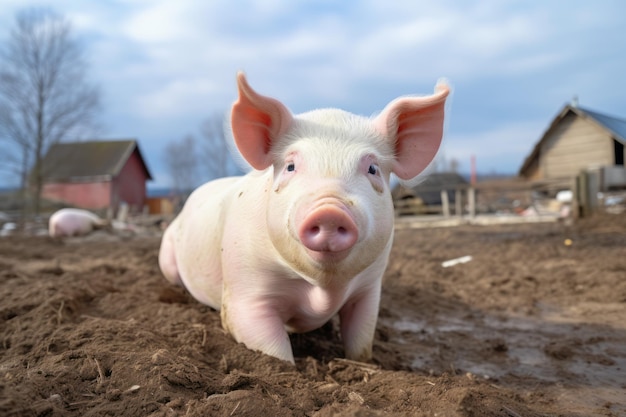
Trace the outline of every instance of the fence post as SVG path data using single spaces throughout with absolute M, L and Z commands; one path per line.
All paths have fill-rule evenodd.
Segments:
M 578 208 L 575 212 L 579 218 L 589 217 L 591 215 L 595 205 L 593 199 L 594 198 L 592 190 L 591 177 L 590 173 L 582 170 L 576 178 L 576 184 L 574 196 L 575 204 Z
M 441 192 L 441 196 L 442 210 L 444 217 L 450 217 L 450 208 L 449 203 L 448 194 L 446 190 L 442 190 Z
M 470 218 L 475 218 L 476 214 L 476 201 L 475 188 L 471 187 L 467 189 L 468 196 L 469 214 Z
M 462 207 L 462 193 L 461 189 L 457 188 L 455 192 L 455 215 L 458 217 L 462 217 L 463 212 Z

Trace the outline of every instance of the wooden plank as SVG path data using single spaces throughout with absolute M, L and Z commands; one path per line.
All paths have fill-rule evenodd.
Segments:
M 546 140 L 541 151 L 542 159 L 540 168 L 545 178 L 564 177 L 575 177 L 580 170 L 593 166 L 612 165 L 611 138 L 607 132 L 588 120 L 572 115 L 565 118 L 554 130 Z
M 444 217 L 450 217 L 450 207 L 449 203 L 448 194 L 446 190 L 441 190 L 441 195 L 442 209 Z

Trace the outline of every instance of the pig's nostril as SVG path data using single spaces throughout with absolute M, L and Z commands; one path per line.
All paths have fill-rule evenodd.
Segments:
M 342 235 L 344 235 L 349 232 L 343 227 L 339 227 L 337 230 L 338 233 Z
M 319 234 L 320 230 L 320 227 L 318 226 L 313 226 L 310 230 L 311 233 L 315 235 Z

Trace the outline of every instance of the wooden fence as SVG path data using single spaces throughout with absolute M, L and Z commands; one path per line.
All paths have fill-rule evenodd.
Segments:
M 406 194 L 394 200 L 397 217 L 421 215 L 439 215 L 446 218 L 457 217 L 467 217 L 472 218 L 478 215 L 487 214 L 531 216 L 551 215 L 576 218 L 589 216 L 599 210 L 603 210 L 610 206 L 626 206 L 626 182 L 615 181 L 619 176 L 614 170 L 610 171 L 609 182 L 603 171 L 583 171 L 577 178 L 563 178 L 540 181 L 527 181 L 517 178 L 479 182 L 473 186 L 466 184 L 453 186 L 449 188 L 420 188 L 420 192 L 440 192 L 440 202 L 433 204 L 425 204 L 416 194 L 412 197 Z

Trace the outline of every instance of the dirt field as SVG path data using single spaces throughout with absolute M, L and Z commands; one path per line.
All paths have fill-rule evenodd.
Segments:
M 102 235 L 56 242 L 48 238 L 0 238 L 0 416 L 261 416 L 626 416 L 626 213 L 588 220 L 575 225 L 545 224 L 398 230 L 384 286 L 372 365 L 340 360 L 343 355 L 335 321 L 313 333 L 293 336 L 297 367 L 246 349 L 221 331 L 219 313 L 194 301 L 183 289 L 170 286 L 162 277 L 157 266 L 158 237 L 124 238 Z M 472 261 L 445 268 L 441 262 L 470 254 Z

